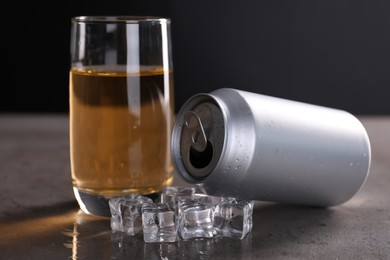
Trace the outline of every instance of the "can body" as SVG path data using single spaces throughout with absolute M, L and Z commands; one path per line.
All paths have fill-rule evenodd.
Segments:
M 187 182 L 201 184 L 210 195 L 235 197 L 245 199 L 269 201 L 316 206 L 334 206 L 345 202 L 354 196 L 360 189 L 368 176 L 371 160 L 371 152 L 369 138 L 361 122 L 351 114 L 345 111 L 238 90 L 225 88 L 214 91 L 208 94 L 199 94 L 192 97 L 183 105 L 177 116 L 172 135 L 172 154 L 177 173 Z

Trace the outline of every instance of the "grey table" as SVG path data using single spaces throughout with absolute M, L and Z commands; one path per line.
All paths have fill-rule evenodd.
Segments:
M 368 131 L 372 147 L 372 164 L 368 179 L 357 195 L 344 204 L 326 209 L 256 201 L 253 216 L 254 225 L 252 231 L 245 239 L 238 241 L 225 238 L 182 241 L 171 243 L 144 243 L 141 237 L 131 237 L 111 232 L 108 218 L 93 217 L 80 212 L 72 192 L 70 176 L 68 134 L 68 115 L 23 115 L 1 114 L 0 122 L 0 259 L 390 259 L 390 116 L 363 116 L 359 117 Z M 175 177 L 175 185 L 185 185 L 179 178 Z

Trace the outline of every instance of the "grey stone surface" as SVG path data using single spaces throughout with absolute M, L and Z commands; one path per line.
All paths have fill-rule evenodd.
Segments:
M 2 114 L 0 118 L 0 259 L 246 259 L 390 259 L 390 116 L 363 116 L 359 117 L 366 128 L 371 141 L 372 151 L 372 162 L 370 174 L 362 189 L 349 201 L 341 205 L 326 209 L 322 208 L 298 206 L 256 201 L 253 216 L 253 231 L 242 241 L 226 239 L 206 239 L 165 243 L 144 243 L 142 237 L 131 237 L 111 232 L 109 219 L 89 216 L 79 211 L 71 187 L 68 136 L 68 115 L 34 115 Z M 175 175 L 175 185 L 188 185 Z

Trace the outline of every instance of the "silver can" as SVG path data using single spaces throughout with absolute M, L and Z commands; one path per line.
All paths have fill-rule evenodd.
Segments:
M 268 201 L 326 207 L 341 204 L 352 198 L 362 187 L 368 175 L 371 162 L 371 152 L 369 139 L 365 128 L 357 118 L 346 111 L 258 94 L 235 89 L 223 88 L 207 94 L 201 93 L 193 96 L 184 103 L 177 115 L 172 134 L 172 154 L 177 173 L 188 183 L 201 184 L 208 194 L 218 196 L 228 196 L 242 199 Z

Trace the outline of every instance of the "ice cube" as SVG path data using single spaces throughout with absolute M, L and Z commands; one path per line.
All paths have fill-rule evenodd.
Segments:
M 204 193 L 195 193 L 193 197 L 196 200 L 200 202 L 206 203 L 210 203 L 215 206 L 221 202 L 224 198 L 222 197 L 209 195 Z
M 147 203 L 143 205 L 142 210 L 142 221 L 143 233 L 144 241 L 148 243 L 155 242 L 175 242 L 177 239 L 177 228 L 176 211 L 174 206 L 174 202 L 167 202 L 165 203 Z
M 207 193 L 204 187 L 203 188 L 203 184 L 195 184 L 194 186 L 195 190 L 195 194 L 207 194 Z
M 213 237 L 214 206 L 209 198 L 203 197 L 199 199 L 185 199 L 179 200 L 179 234 L 182 239 L 201 238 L 208 238 Z
M 168 186 L 161 191 L 160 198 L 161 203 L 169 202 L 173 202 L 175 204 L 173 204 L 175 208 L 175 213 L 179 218 L 180 214 L 178 205 L 178 201 L 188 199 L 193 199 L 196 189 L 195 187 L 186 187 Z
M 121 197 L 115 197 L 109 200 L 109 204 L 111 215 L 111 223 L 110 223 L 112 231 L 117 232 L 117 231 L 122 232 L 123 232 L 123 227 L 122 216 L 120 208 L 120 205 L 121 201 L 125 198 Z
M 171 201 L 177 203 L 179 199 L 192 199 L 194 194 L 196 190 L 195 187 L 184 187 L 168 186 L 162 190 L 160 196 L 160 200 L 162 203 Z
M 213 196 L 208 195 L 199 187 L 179 187 L 171 186 L 164 189 L 160 194 L 159 202 L 154 203 L 151 198 L 136 194 L 120 197 L 115 197 L 109 201 L 111 213 L 111 227 L 114 232 L 120 231 L 133 236 L 143 231 L 144 241 L 148 243 L 157 242 L 173 242 L 181 239 L 186 240 L 194 238 L 228 237 L 242 240 L 252 229 L 253 223 L 252 218 L 254 201 L 239 200 L 234 198 Z
M 121 197 L 115 197 L 109 200 L 109 204 L 111 213 L 111 228 L 115 233 L 115 231 L 124 232 L 130 235 L 135 235 L 142 231 L 142 215 L 141 208 L 144 203 L 153 203 L 152 199 L 145 196 L 140 195 L 136 194 L 132 194 Z
M 232 198 L 223 198 L 220 203 L 217 204 L 215 208 L 214 223 L 214 235 L 218 237 L 227 237 L 235 239 L 242 239 L 252 230 L 253 222 L 252 218 L 254 201 L 249 200 L 239 200 Z

